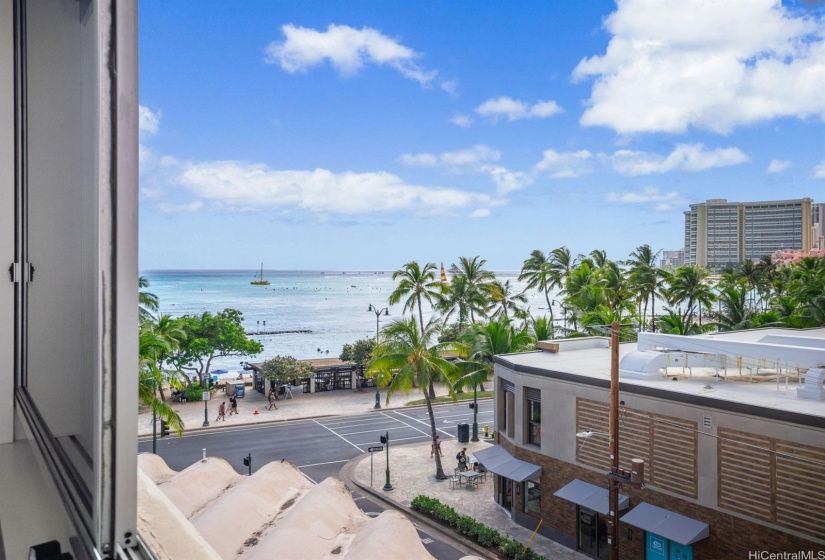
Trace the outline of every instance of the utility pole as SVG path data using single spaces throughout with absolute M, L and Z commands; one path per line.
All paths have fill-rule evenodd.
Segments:
M 609 420 L 611 440 L 610 446 L 611 466 L 611 475 L 615 476 L 619 474 L 619 428 L 618 424 L 619 392 L 619 323 L 615 321 L 612 324 L 611 342 L 610 403 Z M 609 491 L 608 540 L 610 547 L 610 560 L 619 560 L 618 522 L 619 492 L 622 483 L 609 475 L 608 479 Z

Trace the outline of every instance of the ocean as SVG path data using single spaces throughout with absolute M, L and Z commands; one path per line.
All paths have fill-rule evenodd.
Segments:
M 243 315 L 243 326 L 252 337 L 263 344 L 263 352 L 253 358 L 217 358 L 210 369 L 240 370 L 240 361 L 264 361 L 277 355 L 303 359 L 340 356 L 343 345 L 376 335 L 376 314 L 368 309 L 371 304 L 377 309 L 389 308 L 389 316 L 380 315 L 379 327 L 402 317 L 403 303 L 390 307 L 387 299 L 397 284 L 392 279 L 392 271 L 263 271 L 263 277 L 271 282 L 269 286 L 251 285 L 259 271 L 217 270 L 202 271 L 184 270 L 150 270 L 141 272 L 150 284 L 147 290 L 159 297 L 160 313 L 175 317 L 200 314 L 207 311 L 215 313 L 227 308 L 238 309 Z M 541 293 L 531 290 L 527 294 L 532 315 L 547 314 L 546 301 Z M 518 272 L 496 272 L 497 278 L 503 282 L 508 279 L 518 292 L 526 286 L 517 280 Z M 424 301 L 425 322 L 433 314 Z M 254 334 L 274 332 L 284 334 Z

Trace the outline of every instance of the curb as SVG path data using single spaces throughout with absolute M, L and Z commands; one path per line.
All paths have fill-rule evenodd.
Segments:
M 495 552 L 481 546 L 455 530 L 415 511 L 390 498 L 387 494 L 381 493 L 353 478 L 351 474 L 359 462 L 369 456 L 369 454 L 363 454 L 349 461 L 339 472 L 339 478 L 346 483 L 354 485 L 363 492 L 397 510 L 402 512 L 418 524 L 423 525 L 458 547 L 461 552 L 493 560 L 502 560 L 502 557 Z
M 234 424 L 229 426 L 213 427 L 210 421 L 210 427 L 205 427 L 201 425 L 185 429 L 183 434 L 192 433 L 197 433 L 208 430 L 214 431 L 218 430 L 244 428 L 251 426 L 264 426 L 281 423 L 337 416 L 352 416 L 364 413 L 362 412 L 355 412 L 351 414 L 323 414 L 299 417 L 287 419 L 277 419 L 239 424 Z M 420 405 L 406 406 L 376 409 L 368 409 L 366 413 L 399 410 L 406 410 L 426 407 L 426 403 Z M 152 433 L 146 434 L 138 434 L 138 441 L 142 441 L 152 438 Z M 456 403 L 433 403 L 433 407 L 458 404 Z M 477 400 L 492 400 L 491 396 L 486 398 Z

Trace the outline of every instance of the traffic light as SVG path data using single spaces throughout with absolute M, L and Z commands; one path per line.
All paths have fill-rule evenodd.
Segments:
M 248 467 L 250 466 L 251 456 L 248 456 L 243 458 L 243 464 Z
M 382 444 L 386 444 L 387 442 L 387 436 L 383 435 L 381 436 L 380 437 L 380 441 Z
M 170 435 L 170 429 L 166 421 L 162 420 L 161 421 L 161 432 L 160 436 L 162 439 L 162 437 Z

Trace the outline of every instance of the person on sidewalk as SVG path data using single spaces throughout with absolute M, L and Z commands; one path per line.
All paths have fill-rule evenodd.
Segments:
M 465 446 L 456 456 L 456 458 L 458 463 L 458 467 L 459 471 L 464 471 L 468 470 L 467 457 L 466 453 L 467 449 Z
M 269 391 L 269 403 L 268 410 L 272 410 L 274 406 L 275 410 L 279 409 L 276 405 L 277 395 L 276 391 L 274 389 Z
M 226 402 L 224 401 L 219 405 L 218 412 L 218 416 L 216 419 L 216 421 L 222 420 L 226 420 L 225 416 L 226 410 Z
M 232 395 L 230 398 L 230 410 L 229 414 L 230 416 L 234 414 L 239 414 L 237 407 L 237 399 L 236 395 Z
M 433 456 L 436 451 L 441 455 L 439 456 L 443 456 L 443 453 L 441 449 L 441 442 L 440 438 L 437 434 L 434 441 L 434 442 L 431 447 L 431 459 Z

